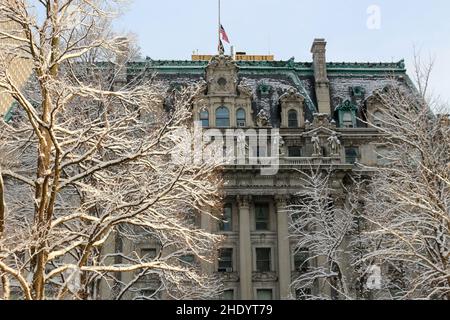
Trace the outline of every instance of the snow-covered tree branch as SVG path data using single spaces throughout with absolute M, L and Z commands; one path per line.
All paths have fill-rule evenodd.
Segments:
M 385 134 L 385 138 L 381 143 L 383 161 L 385 165 L 378 169 L 365 196 L 366 209 L 364 217 L 371 227 L 365 235 L 365 246 L 370 249 L 364 256 L 363 261 L 371 260 L 383 267 L 383 288 L 389 291 L 389 298 L 402 299 L 450 299 L 450 139 L 450 129 L 448 116 L 440 115 L 441 106 L 434 101 L 426 98 L 432 64 L 424 65 L 416 58 L 417 65 L 416 80 L 420 89 L 417 94 L 408 94 L 397 88 L 391 88 L 377 94 L 382 112 L 379 130 Z
M 108 25 L 122 1 L 51 0 L 41 1 L 5 0 L 0 3 L 0 20 L 14 26 L 0 33 L 0 39 L 8 44 L 0 48 L 0 89 L 12 95 L 17 103 L 12 122 L 0 124 L 0 289 L 4 298 L 35 299 L 96 299 L 101 285 L 112 288 L 110 298 L 123 298 L 126 292 L 143 289 L 133 285 L 149 275 L 156 277 L 157 287 L 173 298 L 209 298 L 220 292 L 220 285 L 214 278 L 204 275 L 200 265 L 213 259 L 214 249 L 221 238 L 199 228 L 199 221 L 205 216 L 214 216 L 220 200 L 219 193 L 221 179 L 217 171 L 220 164 L 211 161 L 198 163 L 190 162 L 180 163 L 172 161 L 171 152 L 183 141 L 177 134 L 180 130 L 190 132 L 192 98 L 198 90 L 195 86 L 172 91 L 150 79 L 144 77 L 129 83 L 125 65 L 134 54 L 130 41 L 113 33 Z M 32 62 L 33 72 L 28 85 L 22 88 L 11 79 L 9 66 L 20 57 Z M 154 243 L 159 253 L 154 256 L 143 256 L 136 244 Z M 194 261 L 186 260 L 186 256 L 194 256 Z
M 302 293 L 300 299 L 330 299 L 334 298 L 351 299 L 356 298 L 353 289 L 353 278 L 348 275 L 349 262 L 354 258 L 354 253 L 349 246 L 353 232 L 356 227 L 355 221 L 358 214 L 358 203 L 356 186 L 360 185 L 356 180 L 350 190 L 342 184 L 337 189 L 332 184 L 336 182 L 333 169 L 311 168 L 311 170 L 301 172 L 303 185 L 302 189 L 296 196 L 289 208 L 289 212 L 291 219 L 290 233 L 292 239 L 295 239 L 295 253 L 303 256 L 303 264 L 298 266 L 298 275 L 292 284 L 294 289 Z

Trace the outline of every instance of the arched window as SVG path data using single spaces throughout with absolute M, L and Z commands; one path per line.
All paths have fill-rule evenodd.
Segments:
M 290 110 L 288 113 L 288 127 L 291 128 L 298 128 L 299 126 L 298 119 L 298 115 L 297 111 L 293 110 Z
M 230 125 L 230 116 L 228 108 L 224 107 L 221 107 L 216 110 L 216 126 L 222 128 L 231 126 Z
M 353 116 L 351 112 L 344 112 L 342 117 L 343 121 L 342 126 L 344 128 L 352 128 L 354 127 Z
M 373 115 L 373 125 L 377 127 L 382 127 L 383 123 L 383 119 L 382 121 L 383 116 L 381 112 L 380 111 L 376 111 Z
M 237 123 L 237 127 L 243 128 L 241 127 L 246 127 L 246 114 L 244 109 L 241 108 L 237 110 L 236 115 Z
M 210 126 L 209 123 L 209 114 L 208 110 L 204 110 L 200 112 L 200 120 L 202 123 L 202 127 L 206 128 Z

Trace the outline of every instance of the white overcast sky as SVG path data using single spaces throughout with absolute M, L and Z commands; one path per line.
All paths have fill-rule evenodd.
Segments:
M 309 50 L 314 38 L 323 37 L 328 41 L 327 60 L 337 62 L 396 61 L 405 58 L 411 76 L 414 46 L 420 49 L 422 58 L 434 57 L 435 63 L 432 85 L 434 93 L 446 101 L 450 101 L 450 0 L 431 0 L 427 1 L 411 0 L 319 0 L 309 1 L 301 0 L 222 0 L 222 22 L 236 50 L 256 54 L 273 53 L 277 60 L 286 60 L 294 56 L 297 61 L 311 61 Z M 143 56 L 148 56 L 154 59 L 190 59 L 191 53 L 195 50 L 205 54 L 215 53 L 217 46 L 217 0 L 134 0 L 116 25 L 119 31 L 135 33 L 138 37 Z M 375 5 L 381 10 L 380 29 L 369 29 L 366 22 L 373 16 L 368 13 L 368 8 Z

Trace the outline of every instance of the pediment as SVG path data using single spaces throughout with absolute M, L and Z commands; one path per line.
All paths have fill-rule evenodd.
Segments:
M 237 95 L 238 91 L 238 71 L 239 69 L 235 61 L 229 56 L 219 55 L 221 56 L 214 56 L 206 68 L 206 79 L 208 87 L 208 95 L 213 96 L 224 96 Z
M 212 58 L 207 67 L 206 66 L 207 71 L 211 69 L 222 69 L 220 68 L 227 69 L 231 69 L 237 71 L 239 68 L 236 63 L 231 56 L 221 55 L 217 55 Z
M 294 102 L 296 102 L 303 103 L 305 99 L 296 89 L 292 88 L 290 88 L 287 92 L 282 95 L 279 99 L 281 103 Z
M 330 136 L 334 134 L 339 137 L 340 136 L 342 136 L 343 135 L 329 128 L 325 127 L 319 127 L 304 133 L 303 136 L 306 137 L 313 137 L 314 135 L 323 136 Z

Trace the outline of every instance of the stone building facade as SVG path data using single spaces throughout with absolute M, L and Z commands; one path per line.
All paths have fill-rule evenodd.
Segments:
M 260 61 L 236 60 L 229 56 L 213 56 L 209 62 L 196 59 L 192 61 L 152 61 L 129 63 L 127 74 L 129 79 L 142 74 L 157 74 L 157 79 L 171 87 L 194 83 L 203 83 L 203 92 L 194 100 L 194 119 L 206 129 L 215 128 L 226 134 L 227 130 L 242 130 L 248 138 L 248 132 L 257 133 L 277 129 L 281 137 L 274 149 L 272 144 L 274 140 L 268 139 L 267 146 L 246 146 L 247 161 L 228 164 L 224 171 L 226 185 L 225 189 L 224 222 L 219 223 L 204 219 L 201 226 L 226 236 L 216 264 L 205 266 L 208 272 L 219 274 L 227 287 L 223 298 L 248 300 L 255 299 L 287 299 L 295 295 L 290 285 L 292 280 L 301 270 L 298 263 L 302 258 L 294 254 L 292 244 L 289 238 L 289 220 L 286 210 L 288 200 L 302 188 L 299 171 L 317 167 L 334 168 L 334 187 L 339 188 L 346 175 L 360 171 L 355 162 L 374 167 L 379 163 L 380 134 L 377 129 L 378 105 L 375 92 L 393 86 L 400 86 L 413 90 L 413 86 L 406 72 L 404 62 L 392 63 L 326 63 L 326 43 L 324 39 L 316 39 L 311 48 L 312 62 L 278 61 Z M 261 175 L 262 159 L 277 156 L 277 174 Z M 260 160 L 251 161 L 255 157 Z
M 12 80 L 17 87 L 20 88 L 25 85 L 30 76 L 32 72 L 32 62 L 24 57 L 16 57 L 9 60 L 5 59 L 2 63 L 6 63 L 8 75 Z M 0 117 L 4 117 L 8 121 L 10 117 L 9 111 L 14 101 L 13 97 L 4 90 L 5 89 L 0 88 Z M 11 22 L 2 21 L 0 24 L 0 30 L 6 32 L 13 34 L 17 33 L 15 23 Z M 5 50 L 10 44 L 13 48 L 16 44 L 11 41 L 2 40 L 2 47 L 3 45 Z

